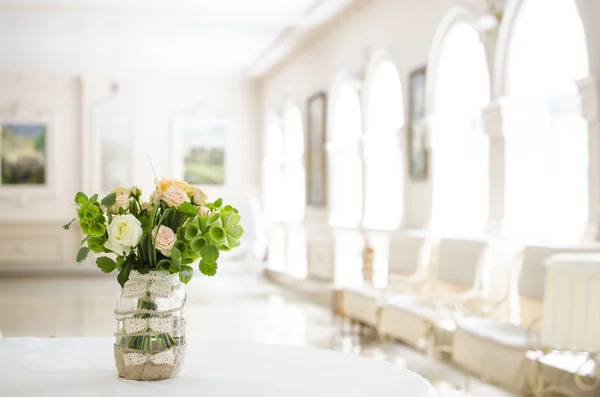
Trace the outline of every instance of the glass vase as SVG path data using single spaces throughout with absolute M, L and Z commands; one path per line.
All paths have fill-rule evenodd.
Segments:
M 183 310 L 186 300 L 185 290 L 177 275 L 155 270 L 145 274 L 132 270 L 118 297 L 116 310 L 117 328 L 114 350 L 117 370 L 120 377 L 133 380 L 157 380 L 175 378 L 181 371 L 185 356 L 186 341 L 185 336 L 185 320 L 183 316 Z

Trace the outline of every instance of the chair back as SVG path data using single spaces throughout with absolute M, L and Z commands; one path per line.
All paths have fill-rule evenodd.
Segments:
M 454 292 L 468 291 L 476 287 L 479 276 L 479 270 L 481 262 L 487 246 L 487 242 L 483 239 L 459 238 L 444 238 L 439 241 L 436 252 L 436 289 L 442 288 L 450 290 Z
M 390 242 L 389 257 L 389 273 L 397 275 L 408 276 L 415 274 L 423 262 L 426 247 L 427 235 L 425 231 L 399 231 L 392 234 Z

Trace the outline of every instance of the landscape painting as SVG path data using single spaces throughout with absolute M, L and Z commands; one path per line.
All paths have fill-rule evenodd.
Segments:
M 220 185 L 224 184 L 225 165 L 225 144 L 226 132 L 224 126 L 211 126 L 203 128 L 188 128 L 183 130 L 183 137 L 184 172 L 183 179 L 192 184 L 199 185 Z
M 46 182 L 46 152 L 45 148 L 46 136 L 46 125 L 38 123 L 6 123 L 1 125 L 0 138 L 1 162 L 1 185 L 44 185 Z

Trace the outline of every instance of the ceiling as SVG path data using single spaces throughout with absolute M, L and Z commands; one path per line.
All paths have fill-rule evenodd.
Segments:
M 184 72 L 245 71 L 254 76 L 262 74 L 293 50 L 293 45 L 300 37 L 340 13 L 352 0 L 0 0 L 0 69 L 7 70 L 46 71 L 74 73 L 96 71 L 111 73 L 158 71 L 177 73 Z

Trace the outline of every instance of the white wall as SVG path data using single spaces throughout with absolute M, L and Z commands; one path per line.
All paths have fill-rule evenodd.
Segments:
M 286 98 L 295 98 L 303 107 L 306 98 L 315 92 L 321 90 L 329 91 L 336 75 L 343 70 L 360 79 L 364 78 L 365 70 L 371 55 L 377 50 L 386 50 L 396 64 L 404 87 L 405 103 L 407 103 L 408 74 L 414 69 L 426 64 L 432 40 L 437 27 L 445 13 L 459 2 L 478 9 L 483 1 L 425 0 L 411 2 L 388 0 L 372 2 L 368 2 L 350 13 L 331 30 L 320 35 L 309 45 L 287 63 L 264 78 L 263 97 L 263 105 L 267 111 L 280 108 Z M 431 203 L 431 189 L 430 182 L 411 182 L 406 174 L 405 190 L 405 214 L 404 225 L 408 227 L 424 227 L 429 219 Z M 406 144 L 404 136 L 402 142 Z
M 22 114 L 33 115 L 41 110 L 51 116 L 47 153 L 49 172 L 53 177 L 39 199 L 25 188 L 12 190 L 0 187 L 0 271 L 53 270 L 83 269 L 74 265 L 80 237 L 77 230 L 66 232 L 60 227 L 76 215 L 72 200 L 78 189 L 90 194 L 95 193 L 99 185 L 95 179 L 93 153 L 97 149 L 93 142 L 94 129 L 92 118 L 97 105 L 110 96 L 110 83 L 117 82 L 120 88 L 117 96 L 130 112 L 135 149 L 131 154 L 135 182 L 146 188 L 147 195 L 155 179 L 144 153 L 148 153 L 159 176 L 183 177 L 171 174 L 172 168 L 170 152 L 174 121 L 181 116 L 186 116 L 198 104 L 202 114 L 219 117 L 229 121 L 226 142 L 225 186 L 208 188 L 209 198 L 223 197 L 242 209 L 248 206 L 244 198 L 258 195 L 260 142 L 256 141 L 256 94 L 255 83 L 246 81 L 240 74 L 180 75 L 176 77 L 160 76 L 145 76 L 110 78 L 96 74 L 64 75 L 20 74 L 0 71 L 0 109 L 2 117 L 12 118 L 15 103 Z M 93 272 L 98 272 L 92 263 L 84 267 Z
M 347 71 L 356 78 L 363 79 L 367 63 L 374 51 L 381 49 L 387 51 L 397 66 L 404 87 L 405 103 L 407 103 L 408 74 L 414 69 L 428 63 L 435 33 L 447 12 L 458 6 L 464 7 L 476 15 L 485 12 L 485 2 L 481 0 L 426 0 L 412 1 L 381 0 L 377 1 L 365 1 L 363 5 L 356 7 L 327 31 L 318 35 L 284 64 L 263 78 L 263 105 L 265 112 L 280 109 L 286 99 L 293 98 L 304 108 L 306 99 L 315 92 L 322 90 L 329 91 L 336 76 L 340 71 Z M 404 226 L 410 228 L 427 227 L 431 212 L 431 178 L 424 182 L 412 182 L 406 174 L 405 191 L 405 213 Z M 593 0 L 576 0 L 585 26 L 590 54 L 590 74 L 600 76 L 600 41 L 596 21 L 600 15 L 600 2 Z M 486 44 L 490 52 L 490 70 L 493 74 L 498 67 L 495 63 L 495 44 L 493 36 Z M 498 70 L 493 91 L 498 96 L 502 95 L 502 70 Z M 509 0 L 513 7 L 519 0 Z M 402 140 L 405 145 L 406 133 Z

